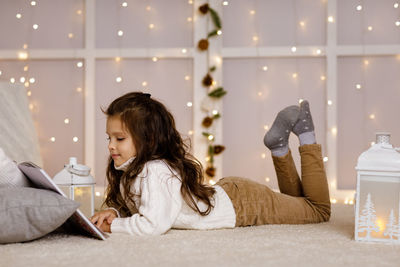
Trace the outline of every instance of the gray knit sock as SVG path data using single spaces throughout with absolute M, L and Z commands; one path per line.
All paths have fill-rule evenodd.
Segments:
M 269 131 L 268 131 L 264 137 L 264 143 L 271 151 L 272 155 L 279 157 L 286 155 L 288 152 L 288 139 L 293 127 L 298 119 L 299 113 L 299 106 L 289 106 L 279 112 Z
M 293 132 L 299 137 L 300 145 L 311 144 L 315 144 L 316 142 L 313 122 L 309 106 L 309 102 L 305 100 L 305 101 L 301 102 L 300 107 L 300 111 L 298 120 L 294 126 L 293 128 Z

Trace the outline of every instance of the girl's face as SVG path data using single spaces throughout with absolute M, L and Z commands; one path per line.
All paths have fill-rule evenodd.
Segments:
M 114 161 L 115 166 L 119 167 L 124 163 L 131 158 L 136 156 L 136 149 L 132 137 L 128 131 L 124 126 L 119 116 L 112 116 L 107 118 L 107 124 L 106 128 L 107 128 L 106 132 L 108 136 L 109 143 L 108 147 L 110 154 Z

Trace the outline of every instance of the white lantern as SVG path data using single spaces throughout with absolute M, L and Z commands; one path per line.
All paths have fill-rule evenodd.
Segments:
M 357 168 L 357 187 L 355 223 L 355 240 L 360 241 L 371 241 L 400 244 L 400 154 L 398 148 L 394 148 L 390 143 L 390 133 L 376 133 L 376 144 L 374 144 L 366 151 L 362 153 L 358 159 Z
M 95 182 L 94 178 L 90 174 L 90 170 L 91 170 L 88 166 L 77 164 L 77 160 L 74 156 L 69 159 L 69 164 L 65 165 L 63 170 L 56 174 L 53 179 L 54 181 L 67 196 L 67 197 L 80 203 L 81 205 L 79 208 L 85 216 L 90 217 L 94 214 L 94 190 Z

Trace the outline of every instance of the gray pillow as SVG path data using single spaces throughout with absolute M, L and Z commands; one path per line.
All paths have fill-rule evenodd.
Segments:
M 0 243 L 7 243 L 28 241 L 39 238 L 56 229 L 64 223 L 75 211 L 79 207 L 79 203 L 62 196 L 57 193 L 50 191 L 41 189 L 22 187 L 17 188 L 0 188 Z
M 19 169 L 16 163 L 9 158 L 4 152 L 1 147 L 0 149 L 0 188 L 5 187 L 21 187 L 25 186 L 26 187 L 30 186 L 30 183 L 28 179 Z

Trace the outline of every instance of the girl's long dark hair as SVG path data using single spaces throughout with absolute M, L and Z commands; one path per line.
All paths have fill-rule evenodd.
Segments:
M 115 169 L 113 159 L 109 156 L 107 172 L 107 179 L 108 183 L 105 202 L 107 206 L 117 208 L 124 216 L 129 216 L 136 212 L 128 208 L 127 202 L 135 207 L 133 200 L 133 195 L 130 190 L 133 183 L 148 161 L 160 159 L 164 161 L 180 175 L 182 183 L 181 189 L 181 193 L 186 203 L 195 211 L 204 216 L 210 213 L 213 206 L 211 200 L 215 192 L 214 188 L 203 184 L 204 180 L 203 169 L 201 163 L 192 156 L 188 151 L 188 147 L 183 141 L 180 134 L 176 129 L 174 119 L 172 115 L 163 104 L 158 101 L 151 98 L 149 94 L 137 92 L 130 92 L 114 100 L 104 112 L 108 117 L 115 116 L 119 116 L 123 124 L 132 136 L 135 146 L 137 152 L 136 157 L 125 172 L 121 171 Z M 200 210 L 196 203 L 196 199 L 203 202 L 207 205 L 207 210 Z M 124 195 L 121 194 L 120 185 L 122 185 L 124 191 Z

